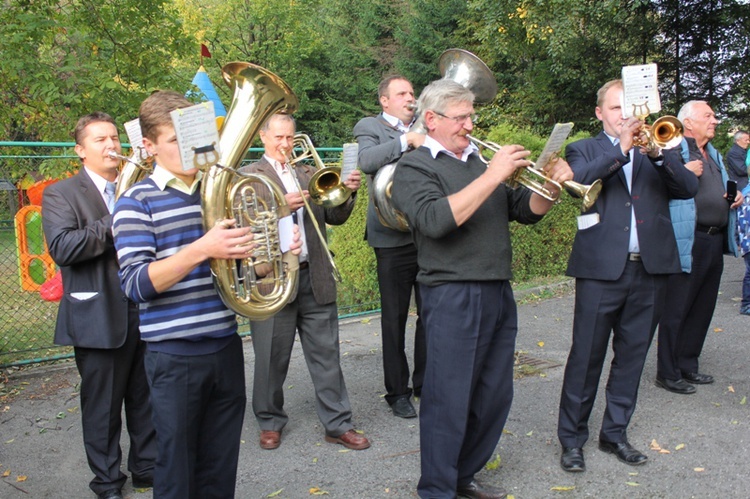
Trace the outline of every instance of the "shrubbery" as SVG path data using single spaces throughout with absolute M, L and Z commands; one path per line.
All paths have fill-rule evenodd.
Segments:
M 521 282 L 539 277 L 560 276 L 564 274 L 576 228 L 576 216 L 580 214 L 581 201 L 563 193 L 562 202 L 551 209 L 542 221 L 534 225 L 511 224 L 514 281 Z M 357 206 L 346 224 L 328 229 L 331 249 L 336 255 L 336 262 L 344 281 L 338 285 L 340 313 L 379 308 L 379 296 L 374 253 L 363 237 L 365 226 L 368 195 L 365 182 L 358 193 Z M 519 143 L 532 151 L 531 158 L 537 158 L 548 138 L 538 136 L 527 130 L 519 129 L 507 124 L 502 124 L 492 129 L 486 139 L 502 144 Z M 586 132 L 580 132 L 570 137 L 568 142 L 587 137 Z M 477 132 L 478 138 L 484 138 Z

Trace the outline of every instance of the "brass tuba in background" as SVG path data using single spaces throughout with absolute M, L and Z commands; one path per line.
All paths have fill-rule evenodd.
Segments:
M 279 220 L 292 214 L 280 188 L 263 175 L 238 173 L 236 169 L 240 166 L 250 144 L 265 121 L 275 113 L 292 113 L 298 108 L 298 99 L 288 85 L 275 74 L 259 66 L 245 62 L 233 62 L 222 67 L 222 77 L 234 91 L 233 100 L 220 132 L 218 164 L 210 167 L 203 177 L 201 193 L 204 229 L 208 231 L 224 219 L 235 218 L 238 226 L 250 226 L 255 236 L 254 242 L 258 247 L 249 258 L 238 260 L 211 259 L 210 263 L 216 287 L 225 305 L 238 314 L 254 320 L 262 320 L 270 317 L 282 309 L 294 294 L 297 286 L 298 258 L 290 252 L 281 253 L 279 237 Z M 255 268 L 260 264 L 272 271 L 264 276 L 256 275 Z

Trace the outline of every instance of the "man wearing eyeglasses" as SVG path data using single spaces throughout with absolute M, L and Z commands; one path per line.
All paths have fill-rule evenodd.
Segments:
M 420 410 L 421 470 L 418 493 L 423 498 L 452 498 L 457 495 L 475 498 L 502 498 L 507 494 L 498 488 L 478 483 L 474 477 L 491 458 L 501 435 L 512 402 L 514 349 L 517 329 L 517 314 L 511 286 L 511 252 L 509 222 L 536 223 L 554 204 L 525 188 L 511 189 L 504 183 L 517 169 L 529 166 L 529 152 L 518 144 L 502 147 L 486 166 L 467 136 L 473 129 L 474 95 L 466 88 L 450 80 L 438 80 L 425 88 L 420 98 L 420 111 L 428 131 L 423 145 L 400 160 L 395 175 L 392 194 L 395 207 L 407 215 L 418 252 L 419 273 L 417 279 L 421 295 L 427 342 L 427 363 Z M 557 160 L 546 174 L 557 183 L 572 179 L 573 175 L 565 160 Z M 547 182 L 544 186 L 555 192 L 560 187 Z

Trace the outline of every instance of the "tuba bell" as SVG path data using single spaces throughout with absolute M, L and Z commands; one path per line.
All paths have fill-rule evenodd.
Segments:
M 210 264 L 216 288 L 225 305 L 236 313 L 254 320 L 263 320 L 280 311 L 294 294 L 297 286 L 298 258 L 290 252 L 282 253 L 279 240 L 279 220 L 292 215 L 280 188 L 265 176 L 254 174 L 241 174 L 236 171 L 245 155 L 249 146 L 262 125 L 273 113 L 293 113 L 298 108 L 298 99 L 288 85 L 275 74 L 259 66 L 245 62 L 233 62 L 222 67 L 222 77 L 234 91 L 232 103 L 220 131 L 218 163 L 212 166 L 204 173 L 201 192 L 204 230 L 208 231 L 224 219 L 235 218 L 238 226 L 249 226 L 254 234 L 255 249 L 250 257 L 239 260 L 210 259 Z M 264 276 L 257 276 L 255 270 L 257 264 L 264 264 L 273 270 Z
M 453 48 L 443 52 L 438 61 L 438 68 L 444 79 L 452 80 L 471 90 L 475 97 L 477 103 L 487 103 L 493 100 L 498 91 L 497 83 L 492 72 L 483 61 L 471 52 L 461 49 Z M 379 220 L 385 227 L 404 232 L 409 230 L 408 222 L 404 214 L 395 209 L 391 201 L 391 191 L 396 164 L 394 163 L 380 168 L 374 178 L 372 184 L 372 198 L 374 207 Z M 418 117 L 410 130 L 423 134 L 427 132 L 422 119 Z

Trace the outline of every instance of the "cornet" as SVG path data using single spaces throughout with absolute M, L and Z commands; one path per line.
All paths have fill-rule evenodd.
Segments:
M 516 170 L 505 182 L 510 188 L 516 188 L 521 185 L 536 193 L 545 199 L 553 202 L 557 202 L 563 187 L 569 192 L 582 199 L 582 211 L 584 212 L 591 208 L 596 200 L 602 188 L 602 183 L 600 179 L 589 185 L 582 184 L 572 181 L 557 182 L 551 179 L 541 170 L 537 169 L 535 163 L 532 162 L 531 166 Z M 479 156 L 485 164 L 489 164 L 489 160 L 483 156 L 484 151 L 489 150 L 494 154 L 502 148 L 499 144 L 492 142 L 484 142 L 468 134 L 465 136 L 479 148 Z M 557 189 L 553 191 L 543 185 L 547 182 Z

